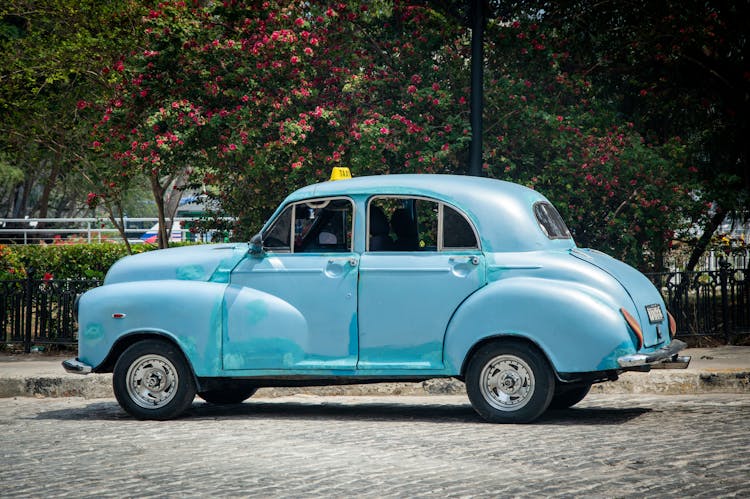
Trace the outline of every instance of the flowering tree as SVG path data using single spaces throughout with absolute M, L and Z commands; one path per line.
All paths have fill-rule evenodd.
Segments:
M 149 177 L 161 219 L 168 216 L 164 199 L 173 189 L 184 185 L 199 186 L 218 196 L 224 210 L 239 217 L 238 233 L 244 238 L 253 233 L 288 189 L 326 178 L 332 166 L 348 165 L 357 173 L 459 171 L 468 139 L 465 84 L 456 85 L 448 75 L 459 73 L 466 59 L 460 29 L 428 7 L 383 3 L 371 9 L 356 2 L 340 2 L 324 6 L 316 3 L 226 2 L 200 7 L 178 1 L 161 3 L 144 21 L 147 37 L 144 49 L 123 58 L 110 69 L 121 78 L 96 127 L 94 145 L 112 163 L 114 171 L 104 176 L 98 199 L 110 197 L 123 181 L 140 174 Z
M 599 96 L 597 85 L 571 62 L 570 42 L 555 31 L 533 20 L 513 21 L 493 20 L 488 29 L 488 54 L 487 117 L 485 146 L 488 175 L 519 182 L 540 190 L 553 200 L 569 223 L 578 243 L 604 250 L 645 269 L 645 262 L 660 262 L 678 229 L 686 229 L 694 206 L 692 191 L 697 184 L 696 169 L 689 164 L 685 147 L 678 136 L 654 143 L 645 138 L 634 125 L 615 114 L 610 103 Z
M 86 181 L 80 176 L 80 166 L 89 161 L 89 153 L 86 121 L 92 111 L 89 102 L 97 100 L 106 88 L 107 76 L 98 71 L 104 63 L 139 37 L 131 28 L 144 10 L 144 1 L 128 0 L 117 2 L 92 0 L 10 0 L 0 3 L 0 178 L 0 215 L 15 218 L 26 216 L 74 216 L 82 212 Z
M 686 269 L 691 270 L 705 250 L 717 228 L 731 212 L 738 221 L 746 220 L 750 209 L 750 154 L 748 150 L 750 73 L 747 63 L 748 30 L 746 20 L 750 14 L 748 2 L 652 2 L 641 0 L 627 2 L 565 1 L 525 1 L 508 7 L 518 19 L 536 19 L 546 35 L 565 41 L 568 55 L 562 69 L 572 75 L 583 75 L 591 85 L 588 98 L 615 113 L 621 121 L 633 123 L 652 152 L 664 147 L 663 156 L 674 169 L 669 178 L 691 190 L 691 198 L 703 202 L 695 209 L 679 203 L 679 199 L 661 198 L 670 202 L 669 211 L 681 211 L 693 226 L 701 228 L 702 236 L 685 235 L 679 239 L 692 249 Z M 674 158 L 671 144 L 679 144 L 680 158 Z M 532 33 L 527 39 L 550 46 Z M 691 180 L 683 182 L 687 168 Z
M 162 229 L 167 230 L 171 204 L 183 187 L 201 188 L 218 199 L 223 210 L 239 219 L 233 228 L 238 238 L 249 238 L 289 189 L 326 179 L 332 166 L 350 166 L 355 175 L 406 172 L 466 172 L 470 139 L 468 130 L 469 36 L 457 2 L 380 1 L 369 3 L 342 1 L 332 3 L 230 0 L 204 3 L 171 0 L 156 5 L 141 22 L 145 37 L 139 50 L 124 54 L 106 69 L 116 83 L 93 133 L 92 147 L 101 154 L 93 175 L 100 187 L 91 200 L 113 203 L 134 179 L 147 178 L 158 208 Z M 597 44 L 577 33 L 573 17 L 551 17 L 554 5 L 522 1 L 500 16 L 497 5 L 486 34 L 485 174 L 539 188 L 559 206 L 580 244 L 601 248 L 641 267 L 658 262 L 678 231 L 706 210 L 705 192 L 698 183 L 703 166 L 694 155 L 695 134 L 685 138 L 675 128 L 658 128 L 646 113 L 633 113 L 626 103 L 649 96 L 654 87 L 629 88 L 598 72 L 610 59 L 602 52 L 607 32 L 597 31 Z M 582 2 L 575 8 L 595 13 L 597 5 Z M 160 245 L 166 245 L 166 233 L 160 234 Z

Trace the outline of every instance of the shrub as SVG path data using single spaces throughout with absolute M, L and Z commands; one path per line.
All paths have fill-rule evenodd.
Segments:
M 16 245 L 3 247 L 10 256 L 9 262 L 16 262 L 24 277 L 32 268 L 35 276 L 40 277 L 59 279 L 102 279 L 110 267 L 118 260 L 128 254 L 123 244 L 102 243 L 98 244 L 51 245 Z M 157 249 L 155 246 L 144 244 L 131 247 L 134 254 Z M 4 269 L 6 258 L 3 253 L 0 269 Z M 0 271 L 0 279 L 4 274 Z
M 8 246 L 0 245 L 0 281 L 9 280 L 21 279 L 26 277 L 26 272 L 23 263 L 17 254 Z

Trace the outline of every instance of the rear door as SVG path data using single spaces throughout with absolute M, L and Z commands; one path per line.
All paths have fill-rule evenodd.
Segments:
M 443 365 L 443 344 L 445 331 L 455 309 L 470 295 L 485 283 L 485 264 L 474 228 L 466 217 L 453 207 L 431 199 L 381 196 L 371 199 L 368 205 L 368 248 L 360 259 L 359 301 L 359 369 L 409 369 L 441 369 Z M 384 214 L 388 224 L 387 239 L 378 227 L 383 225 Z

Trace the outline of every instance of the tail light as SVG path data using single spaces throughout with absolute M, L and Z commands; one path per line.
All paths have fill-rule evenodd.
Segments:
M 643 334 L 639 323 L 632 315 L 623 308 L 620 308 L 620 311 L 623 316 L 628 324 L 635 334 L 637 339 L 637 346 L 636 350 L 640 350 L 643 346 L 644 342 Z
M 677 327 L 675 318 L 673 317 L 671 313 L 667 312 L 669 325 L 670 337 L 673 338 L 675 337 L 677 331 Z

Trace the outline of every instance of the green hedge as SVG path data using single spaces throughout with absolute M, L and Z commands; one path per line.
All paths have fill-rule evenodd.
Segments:
M 10 245 L 5 247 L 14 257 L 14 261 L 20 261 L 25 271 L 33 268 L 35 277 L 45 276 L 56 279 L 80 279 L 103 278 L 109 268 L 119 259 L 128 255 L 124 244 L 101 243 L 99 244 L 50 245 Z M 157 249 L 154 245 L 146 244 L 132 245 L 132 253 L 140 253 Z

